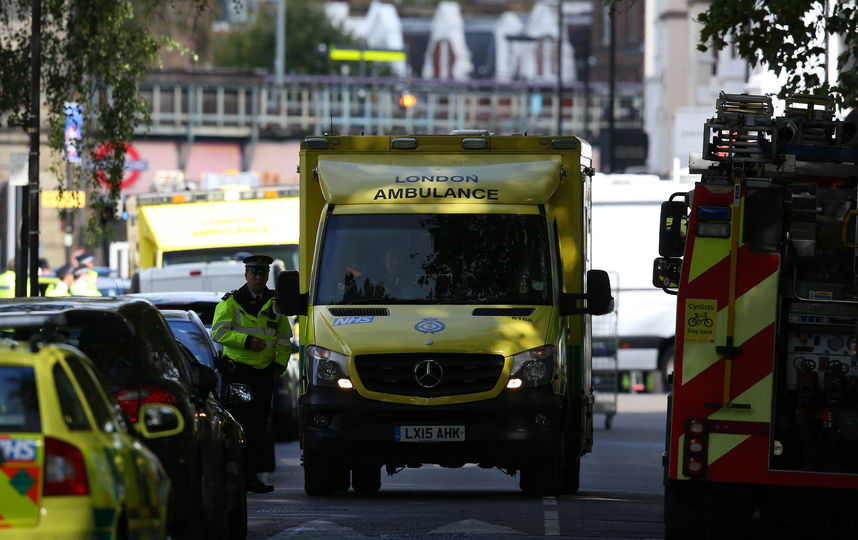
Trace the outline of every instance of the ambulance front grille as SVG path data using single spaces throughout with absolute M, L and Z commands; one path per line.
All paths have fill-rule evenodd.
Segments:
M 425 397 L 436 397 L 469 394 L 488 391 L 496 386 L 504 366 L 504 358 L 498 355 L 437 354 L 414 353 L 416 354 L 395 354 L 361 355 L 355 357 L 355 364 L 359 378 L 365 387 L 371 391 L 389 394 Z M 423 378 L 423 386 L 418 381 L 418 377 L 415 373 L 416 365 L 420 374 L 426 372 L 428 361 L 433 361 L 429 367 L 433 375 L 440 375 L 440 381 L 434 386 L 426 388 L 435 381 L 431 378 Z

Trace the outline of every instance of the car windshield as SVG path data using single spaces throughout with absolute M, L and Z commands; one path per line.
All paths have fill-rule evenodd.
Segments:
M 543 216 L 528 214 L 407 214 L 357 215 L 331 215 L 326 222 L 315 293 L 316 303 L 324 305 L 409 303 L 416 304 L 447 303 L 475 304 L 550 304 L 552 297 L 550 258 L 547 225 Z
M 210 343 L 210 339 L 204 331 L 190 321 L 169 317 L 167 322 L 173 333 L 191 352 L 198 361 L 210 368 L 215 369 L 215 363 Z

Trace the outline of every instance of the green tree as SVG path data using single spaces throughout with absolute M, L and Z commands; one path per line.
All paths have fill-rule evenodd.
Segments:
M 858 105 L 858 11 L 855 2 L 819 0 L 713 0 L 707 11 L 700 15 L 699 22 L 703 25 L 697 49 L 705 52 L 710 46 L 720 50 L 735 43 L 738 54 L 753 66 L 764 64 L 774 71 L 787 74 L 786 82 L 780 92 L 780 97 L 796 93 L 819 93 L 833 95 L 839 104 L 848 107 Z M 825 80 L 823 68 L 826 60 L 825 34 L 838 36 L 844 41 L 844 48 L 837 58 L 838 79 L 835 84 Z
M 354 45 L 359 42 L 343 29 L 332 24 L 325 15 L 322 3 L 308 2 L 304 0 L 287 0 L 285 37 L 286 41 L 285 73 L 308 74 L 326 74 L 336 69 L 340 62 L 333 62 L 327 58 L 327 49 L 332 45 Z M 233 25 L 229 33 L 213 36 L 214 62 L 217 67 L 260 67 L 274 71 L 275 49 L 275 22 L 276 6 L 272 3 L 261 3 L 255 20 L 242 27 Z
M 119 195 L 119 186 L 124 175 L 125 143 L 133 141 L 135 128 L 149 123 L 148 105 L 138 93 L 137 84 L 148 69 L 158 64 L 158 54 L 162 47 L 181 48 L 173 39 L 153 33 L 164 7 L 175 4 L 174 0 L 42 0 L 40 73 L 42 106 L 47 113 L 42 123 L 48 127 L 48 143 L 54 155 L 54 169 L 58 178 L 65 178 L 65 168 L 61 167 L 65 125 L 64 102 L 73 101 L 82 104 L 82 137 L 77 145 L 84 165 L 75 168 L 73 184 L 76 188 L 91 186 L 94 194 L 88 205 L 93 211 L 87 229 L 90 242 L 95 244 L 104 234 L 103 225 L 106 217 L 112 215 Z M 0 5 L 0 123 L 8 127 L 25 125 L 30 115 L 30 88 L 31 0 L 1 0 Z M 206 8 L 206 0 L 186 0 L 195 14 Z M 94 155 L 102 145 L 115 149 L 94 164 Z

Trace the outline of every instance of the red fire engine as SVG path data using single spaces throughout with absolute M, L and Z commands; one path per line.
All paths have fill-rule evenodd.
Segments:
M 787 99 L 783 116 L 775 116 L 770 97 L 720 94 L 716 116 L 705 124 L 703 154 L 691 158 L 690 168 L 702 177 L 691 192 L 674 194 L 662 207 L 659 253 L 653 267 L 653 285 L 677 296 L 675 372 L 668 404 L 665 468 L 665 538 L 706 538 L 705 530 L 715 538 L 762 529 L 792 539 L 797 527 L 811 523 L 815 538 L 824 538 L 828 527 L 854 523 L 858 500 L 858 254 L 858 153 L 855 124 L 834 120 L 835 105 L 831 99 L 805 95 Z

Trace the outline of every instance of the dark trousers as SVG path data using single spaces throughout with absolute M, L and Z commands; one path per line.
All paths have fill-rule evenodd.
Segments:
M 268 434 L 268 422 L 272 407 L 274 376 L 275 367 L 273 363 L 265 369 L 256 369 L 246 364 L 234 362 L 235 367 L 234 371 L 224 371 L 222 376 L 223 402 L 228 410 L 243 427 L 246 439 L 243 462 L 246 477 L 251 477 L 261 472 L 273 469 L 268 463 L 273 457 L 273 441 Z M 247 385 L 251 392 L 251 401 L 236 403 L 229 400 L 226 395 L 227 389 L 231 383 L 239 383 Z

